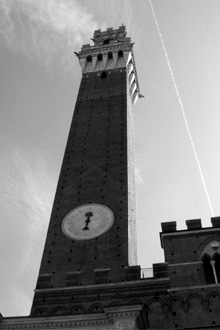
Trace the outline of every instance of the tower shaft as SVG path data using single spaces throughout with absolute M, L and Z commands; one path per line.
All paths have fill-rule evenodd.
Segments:
M 94 46 L 87 45 L 83 46 L 81 52 L 77 54 L 82 71 L 82 77 L 59 179 L 54 202 L 44 250 L 32 310 L 34 314 L 47 294 L 55 289 L 61 291 L 68 288 L 106 283 L 118 283 L 126 280 L 129 272 L 129 267 L 136 265 L 136 228 L 134 170 L 134 145 L 132 111 L 135 102 L 137 98 L 138 89 L 136 73 L 130 38 L 126 38 L 125 26 L 121 26 L 118 30 L 109 29 L 105 32 L 95 31 L 94 38 Z

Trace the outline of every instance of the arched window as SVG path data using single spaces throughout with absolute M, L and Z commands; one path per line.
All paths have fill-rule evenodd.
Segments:
M 97 59 L 98 57 L 98 61 L 102 61 L 103 59 L 101 52 L 99 55 L 98 53 Z
M 123 56 L 123 51 L 121 50 L 119 50 L 118 55 L 119 58 L 122 58 Z
M 214 241 L 214 240 L 205 246 L 201 255 L 201 259 L 203 263 L 204 272 L 207 284 L 209 284 L 220 283 L 220 242 L 218 241 Z
M 90 56 L 87 56 L 86 60 L 87 58 L 87 62 L 92 62 L 92 56 L 88 55 Z
M 110 59 L 108 60 L 113 59 L 113 55 L 112 52 L 109 52 L 108 55 L 108 59 Z
M 208 255 L 204 255 L 203 260 L 203 264 L 204 272 L 206 280 L 206 283 L 209 284 L 213 284 L 215 283 L 215 279 L 213 271 L 213 268 L 210 261 L 211 261 L 211 260 Z
M 110 43 L 110 39 L 105 39 L 104 42 L 104 44 L 109 44 Z
M 101 79 L 105 79 L 107 77 L 107 73 L 104 71 L 103 73 L 102 71 L 101 78 Z

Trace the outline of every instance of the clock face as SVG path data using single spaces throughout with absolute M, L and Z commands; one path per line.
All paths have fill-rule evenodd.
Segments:
M 85 204 L 74 209 L 66 215 L 63 221 L 62 225 L 62 229 L 65 235 L 72 239 L 79 240 L 86 240 L 93 239 L 105 233 L 112 225 L 114 221 L 114 215 L 112 211 L 107 207 L 103 205 L 99 204 Z

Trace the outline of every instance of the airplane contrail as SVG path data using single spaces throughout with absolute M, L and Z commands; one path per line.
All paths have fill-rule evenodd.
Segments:
M 162 34 L 161 33 L 157 18 L 152 4 L 151 0 L 148 0 L 149 5 L 151 9 L 152 14 L 157 30 L 162 46 L 167 63 L 170 73 L 173 84 L 178 100 L 182 113 L 184 120 L 185 125 L 188 135 L 194 154 L 199 171 L 203 185 L 207 199 L 211 213 L 212 217 L 214 217 L 214 214 L 211 202 L 206 184 L 202 170 L 200 163 L 193 140 L 189 127 L 184 108 L 177 86 L 174 76 L 173 72 L 168 55 L 163 38 Z

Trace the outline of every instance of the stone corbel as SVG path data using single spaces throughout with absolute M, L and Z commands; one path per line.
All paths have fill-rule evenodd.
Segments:
M 131 94 L 132 96 L 137 87 L 137 85 L 134 79 L 133 82 L 130 88 Z
M 126 65 L 127 67 L 129 62 L 132 58 L 132 56 L 130 51 L 124 51 L 124 57 Z
M 133 69 L 134 68 L 132 63 L 129 63 L 127 67 L 127 71 L 128 75 L 129 76 Z
M 93 72 L 94 70 L 95 72 L 95 70 L 97 63 L 97 56 L 93 56 L 92 59 Z
M 81 68 L 82 73 L 84 73 L 84 72 L 86 65 L 86 58 L 82 58 L 80 59 L 79 60 L 79 61 Z
M 107 55 L 103 55 L 103 68 L 105 71 L 107 63 L 108 59 L 108 55 L 106 54 Z
M 113 53 L 113 64 L 114 62 L 113 68 L 116 68 L 117 66 L 118 57 L 118 53 Z
M 134 78 L 135 80 L 135 76 L 134 73 L 132 73 L 130 74 L 128 80 L 129 78 L 129 84 L 131 87 L 131 83 L 132 85 Z
M 139 92 L 135 91 L 132 96 L 132 105 L 134 106 L 137 101 L 138 97 L 138 93 Z

